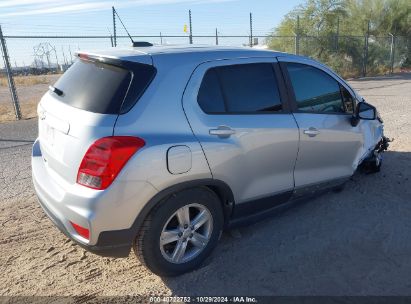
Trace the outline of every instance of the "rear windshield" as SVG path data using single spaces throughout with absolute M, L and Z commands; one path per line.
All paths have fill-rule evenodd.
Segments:
M 84 110 L 96 113 L 109 114 L 118 114 L 129 110 L 136 102 L 139 97 L 144 91 L 150 82 L 153 76 L 154 68 L 150 66 L 142 64 L 133 64 L 133 71 L 124 68 L 95 61 L 78 60 L 71 66 L 55 84 L 54 87 L 62 91 L 63 96 L 56 96 L 59 100 L 68 105 Z M 132 92 L 131 96 L 126 96 L 129 91 Z

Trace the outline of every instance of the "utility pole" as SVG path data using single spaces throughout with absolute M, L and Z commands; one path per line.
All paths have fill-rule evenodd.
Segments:
M 162 46 L 163 43 L 162 32 L 160 32 L 160 43 Z
M 193 44 L 193 37 L 192 22 L 192 17 L 191 10 L 189 10 L 189 29 L 190 27 L 189 42 L 191 44 Z
M 113 24 L 114 41 L 113 40 L 114 44 L 114 47 L 118 46 L 117 45 L 116 28 L 116 21 L 115 14 L 116 12 L 114 6 L 112 6 L 112 10 Z
M 218 34 L 218 30 L 217 27 L 215 31 L 216 45 L 219 45 Z
M 17 92 L 14 81 L 10 64 L 9 59 L 6 43 L 2 33 L 1 24 L 0 27 L 0 41 L 3 58 L 7 76 L 10 91 L 13 104 L 15 112 L 16 119 L 19 120 L 21 119 L 21 112 L 18 97 Z
M 253 47 L 253 23 L 252 14 L 250 11 L 250 47 Z

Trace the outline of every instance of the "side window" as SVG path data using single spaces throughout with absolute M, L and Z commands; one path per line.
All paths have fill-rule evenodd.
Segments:
M 202 110 L 206 113 L 225 113 L 225 108 L 224 101 L 219 82 L 217 73 L 216 73 L 215 69 L 211 69 L 206 72 L 204 77 L 199 91 L 198 98 L 198 102 Z
M 201 85 L 198 97 L 198 102 L 203 111 L 210 114 L 223 112 L 228 113 L 259 113 L 281 111 L 282 107 L 281 101 L 276 78 L 272 64 L 268 63 L 257 63 L 255 64 L 249 64 L 235 65 L 216 67 L 208 70 Z
M 343 101 L 339 83 L 329 75 L 321 70 L 311 66 L 303 64 L 291 63 L 287 63 L 287 69 L 289 74 L 296 98 L 298 109 L 302 111 L 326 113 L 344 113 L 346 112 Z
M 341 86 L 341 92 L 343 100 L 344 109 L 346 113 L 351 114 L 355 113 L 354 112 L 354 99 L 351 94 L 345 87 Z

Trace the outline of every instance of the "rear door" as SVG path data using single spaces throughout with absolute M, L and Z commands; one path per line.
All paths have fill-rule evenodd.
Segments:
M 224 60 L 204 63 L 195 70 L 184 95 L 183 102 L 184 109 L 194 133 L 200 141 L 209 164 L 214 178 L 226 182 L 232 190 L 238 207 L 245 202 L 284 193 L 284 199 L 294 189 L 293 170 L 297 155 L 299 137 L 296 122 L 288 109 L 284 86 L 279 68 L 275 58 L 254 58 L 246 59 Z M 265 202 L 261 201 L 261 206 L 251 206 L 252 208 L 267 207 Z M 276 203 L 270 200 L 269 204 Z
M 300 137 L 300 143 L 298 157 L 294 172 L 296 189 L 310 185 L 345 178 L 352 175 L 362 151 L 363 139 L 360 127 L 353 127 L 350 122 L 355 104 L 354 98 L 347 86 L 321 65 L 302 59 L 292 59 L 280 57 L 281 65 L 290 89 L 290 95 L 293 100 L 293 113 L 299 127 Z
M 152 66 L 137 63 L 125 66 L 109 64 L 84 56 L 83 58 L 75 62 L 54 85 L 52 89 L 44 95 L 38 107 L 40 145 L 44 161 L 50 173 L 54 174 L 56 182 L 72 184 L 76 182 L 78 168 L 85 153 L 92 143 L 99 138 L 112 135 L 114 125 L 119 114 L 122 110 L 133 106 L 142 90 L 147 86 L 154 74 Z

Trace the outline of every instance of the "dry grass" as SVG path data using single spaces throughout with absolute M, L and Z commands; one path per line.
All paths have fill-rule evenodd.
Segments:
M 37 105 L 43 95 L 47 90 L 47 85 L 52 84 L 58 79 L 60 75 L 52 74 L 54 75 L 22 76 L 18 76 L 14 77 L 15 82 L 17 87 L 17 91 L 20 103 L 21 110 L 23 118 L 24 119 L 36 117 L 37 113 L 36 112 Z M 14 108 L 13 107 L 10 96 L 7 79 L 4 75 L 0 75 L 0 122 L 11 121 L 15 120 Z
M 26 119 L 33 118 L 37 116 L 37 108 L 38 100 L 30 100 L 21 105 L 22 119 Z M 1 104 L 0 109 L 0 123 L 5 122 L 12 121 L 16 121 L 14 109 L 11 103 L 6 103 L 8 104 Z
M 46 75 L 33 75 L 29 76 L 16 76 L 14 77 L 14 81 L 17 86 L 27 86 L 39 84 L 48 84 L 50 81 Z M 1 75 L 0 80 L 0 86 L 8 86 L 8 81 L 6 77 Z

